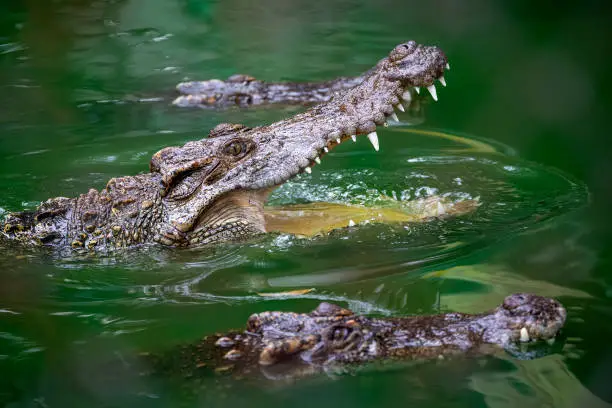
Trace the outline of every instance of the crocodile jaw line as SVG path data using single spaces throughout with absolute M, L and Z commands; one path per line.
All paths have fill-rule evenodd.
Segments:
M 381 61 L 378 68 L 365 77 L 362 83 L 353 88 L 335 96 L 331 101 L 317 106 L 292 118 L 268 126 L 252 129 L 259 143 L 267 143 L 278 146 L 278 150 L 285 150 L 279 156 L 285 158 L 269 166 L 276 171 L 260 171 L 258 177 L 250 177 L 250 181 L 239 184 L 259 188 L 274 187 L 284 183 L 299 174 L 306 173 L 311 175 L 313 166 L 321 163 L 321 158 L 335 147 L 347 140 L 357 141 L 357 137 L 364 134 L 377 152 L 380 148 L 380 142 L 376 130 L 377 126 L 388 126 L 389 122 L 398 122 L 397 114 L 405 111 L 404 104 L 409 105 L 413 98 L 413 92 L 418 92 L 421 86 L 426 87 L 434 100 L 439 100 L 434 82 L 438 79 L 445 87 L 446 81 L 443 76 L 447 60 L 442 53 L 435 67 L 426 79 L 418 78 L 413 81 L 385 76 L 384 64 L 388 63 L 387 58 Z M 258 134 L 263 132 L 266 136 L 260 138 Z M 296 141 L 295 134 L 300 136 Z M 276 158 L 270 157 L 270 162 Z
M 342 143 L 350 139 L 353 142 L 357 142 L 357 136 L 361 136 L 365 135 L 368 140 L 377 153 L 380 149 L 380 140 L 375 127 L 371 132 L 357 130 L 353 133 L 341 132 L 332 132 L 324 141 L 322 148 L 317 149 L 315 157 L 307 157 L 303 163 L 305 163 L 292 177 L 277 184 L 272 184 L 272 186 L 278 186 L 302 173 L 312 174 L 312 168 L 321 164 L 321 158 L 327 154 L 333 149 Z M 411 91 L 414 89 L 416 93 L 419 87 L 411 87 L 402 92 L 397 104 L 393 105 L 393 109 L 390 113 L 386 114 L 382 123 L 374 123 L 384 127 L 388 127 L 390 123 L 402 123 L 397 115 L 405 112 L 405 107 L 409 107 L 413 99 Z M 434 100 L 438 101 L 437 91 L 434 83 L 426 87 Z M 440 75 L 439 79 L 443 86 L 447 86 L 444 77 Z

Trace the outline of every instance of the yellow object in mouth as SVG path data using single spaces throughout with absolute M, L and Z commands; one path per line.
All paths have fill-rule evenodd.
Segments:
M 360 224 L 375 223 L 412 223 L 421 222 L 441 217 L 462 215 L 474 211 L 480 204 L 478 200 L 466 200 L 454 202 L 447 198 L 438 196 L 427 197 L 429 198 L 403 202 L 390 199 L 395 205 L 381 208 L 331 203 L 318 202 L 307 204 L 300 204 L 277 207 L 265 207 L 264 212 L 266 231 L 287 233 L 309 237 L 330 232 L 335 229 L 350 227 Z

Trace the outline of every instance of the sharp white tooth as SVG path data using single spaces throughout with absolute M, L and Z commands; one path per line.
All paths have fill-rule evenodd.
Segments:
M 321 161 L 319 157 L 317 157 L 313 160 L 318 164 L 321 164 Z
M 402 112 L 405 112 L 404 106 L 400 103 L 399 104 L 395 106 L 395 108 Z
M 449 70 L 450 70 L 450 66 L 449 63 L 446 63 L 446 69 Z
M 356 142 L 356 135 L 351 135 L 351 138 L 353 142 Z
M 376 132 L 375 131 L 368 134 L 367 137 L 373 146 L 376 151 L 379 151 L 379 142 L 378 137 Z
M 336 138 L 336 141 L 339 145 L 341 143 L 341 139 L 340 138 Z
M 430 84 L 427 88 L 431 95 L 434 100 L 437 101 L 438 99 L 435 86 L 433 83 L 431 86 Z
M 520 341 L 523 342 L 529 342 L 530 338 L 527 330 L 526 327 L 522 327 L 520 333 Z
M 350 219 L 348 223 L 348 226 L 351 227 L 355 226 L 356 225 L 354 221 L 351 219 Z
M 327 147 L 325 147 L 323 148 L 326 153 L 330 152 L 329 151 Z
M 412 95 L 410 91 L 408 90 L 409 91 L 405 91 L 402 95 L 402 99 L 406 101 L 406 102 L 410 102 L 412 99 Z
M 446 82 L 443 76 L 442 75 L 439 79 L 440 83 L 445 87 L 446 87 Z
M 399 122 L 399 120 L 396 114 L 394 113 L 393 112 L 390 116 L 390 118 L 396 122 Z
M 304 169 L 306 173 L 311 174 L 312 171 L 310 167 L 307 167 Z
M 419 93 L 420 95 L 420 87 L 414 87 L 418 95 Z

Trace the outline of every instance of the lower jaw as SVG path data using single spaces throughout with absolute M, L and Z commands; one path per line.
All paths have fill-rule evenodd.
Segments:
M 198 221 L 198 226 L 192 231 L 180 242 L 175 242 L 173 246 L 195 246 L 232 241 L 240 241 L 259 234 L 267 232 L 264 214 L 264 204 L 271 189 L 233 191 L 222 196 L 206 209 Z

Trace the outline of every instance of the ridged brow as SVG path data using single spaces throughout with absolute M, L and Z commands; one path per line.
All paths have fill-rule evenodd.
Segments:
M 179 167 L 174 168 L 173 170 L 166 174 L 162 175 L 162 183 L 164 187 L 162 194 L 162 196 L 165 196 L 176 181 L 181 178 L 187 173 L 200 169 L 210 164 L 214 161 L 214 158 L 206 157 L 207 158 L 198 159 L 184 164 Z

